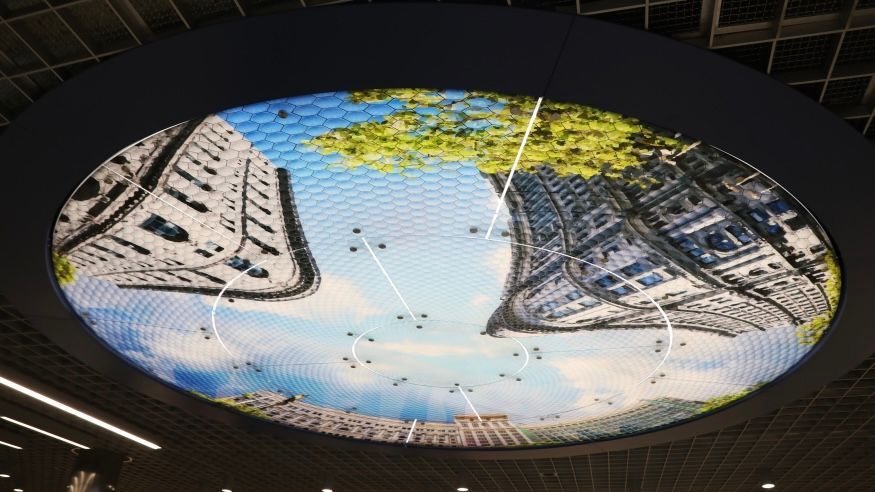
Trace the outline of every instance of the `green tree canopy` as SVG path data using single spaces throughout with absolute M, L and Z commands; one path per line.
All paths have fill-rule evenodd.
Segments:
M 712 398 L 706 401 L 699 407 L 698 412 L 703 413 L 718 409 L 724 407 L 729 404 L 748 395 L 763 386 L 763 383 L 758 384 L 735 393 L 727 394 Z
M 819 341 L 829 327 L 837 309 L 841 292 L 841 274 L 837 259 L 833 253 L 829 252 L 822 257 L 826 265 L 827 277 L 823 287 L 829 303 L 829 310 L 825 313 L 819 315 L 808 322 L 797 327 L 796 333 L 799 343 L 803 345 L 813 345 Z
M 359 103 L 392 103 L 397 110 L 379 120 L 352 124 L 303 142 L 325 155 L 340 154 L 343 165 L 351 167 L 366 166 L 386 172 L 401 172 L 409 168 L 420 168 L 446 162 L 474 162 L 483 173 L 509 172 L 536 104 L 535 98 L 502 95 L 484 92 L 466 92 L 461 96 L 437 91 L 406 89 L 385 89 L 350 93 L 350 100 Z M 653 155 L 667 156 L 683 151 L 684 143 L 650 128 L 635 119 L 581 105 L 546 101 L 541 107 L 518 167 L 519 172 L 533 171 L 540 165 L 550 165 L 560 176 L 577 175 L 587 178 L 597 175 L 620 179 L 625 171 L 637 168 Z
M 59 285 L 63 286 L 73 284 L 76 279 L 76 268 L 74 264 L 70 262 L 67 258 L 53 251 L 52 254 L 52 260 L 55 276 Z
M 236 402 L 232 398 L 212 397 L 195 390 L 190 390 L 191 393 L 201 398 L 224 406 L 245 414 L 263 419 L 267 419 L 269 417 L 260 409 Z

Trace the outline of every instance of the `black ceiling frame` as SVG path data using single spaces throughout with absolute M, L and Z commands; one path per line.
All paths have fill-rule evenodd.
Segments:
M 99 65 L 47 94 L 17 119 L 0 140 L 0 156 L 5 174 L 0 186 L 0 207 L 8 212 L 0 223 L 5 270 L 0 279 L 0 289 L 38 329 L 73 355 L 125 385 L 187 411 L 251 431 L 367 451 L 449 458 L 513 459 L 561 457 L 652 445 L 712 431 L 765 413 L 844 373 L 875 350 L 875 266 L 868 244 L 875 244 L 875 216 L 865 204 L 875 181 L 875 149 L 841 119 L 798 92 L 758 72 L 703 50 L 664 37 L 579 16 L 474 5 L 403 3 L 306 9 L 212 26 L 141 47 Z M 488 90 L 584 104 L 624 114 L 699 138 L 756 166 L 785 187 L 812 210 L 835 241 L 843 268 L 843 300 L 834 327 L 821 345 L 784 376 L 728 408 L 696 420 L 652 432 L 592 443 L 521 450 L 432 449 L 363 442 L 317 434 L 238 414 L 182 392 L 128 364 L 93 335 L 71 311 L 53 281 L 49 245 L 53 222 L 69 194 L 96 166 L 132 143 L 178 123 L 235 106 L 301 94 L 387 87 L 426 87 Z

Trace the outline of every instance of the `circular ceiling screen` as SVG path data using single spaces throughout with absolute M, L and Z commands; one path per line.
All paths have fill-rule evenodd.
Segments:
M 102 164 L 74 192 L 58 217 L 52 242 L 55 277 L 70 305 L 94 334 L 132 364 L 179 389 L 258 418 L 309 431 L 369 441 L 447 448 L 518 448 L 591 442 L 634 434 L 692 419 L 730 404 L 789 371 L 821 339 L 838 307 L 841 280 L 836 256 L 823 230 L 801 204 L 771 179 L 736 158 L 695 139 L 595 108 L 503 94 L 454 90 L 391 89 L 317 94 L 248 105 L 180 124 L 130 146 Z

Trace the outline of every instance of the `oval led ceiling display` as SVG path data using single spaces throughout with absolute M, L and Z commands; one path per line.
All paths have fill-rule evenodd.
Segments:
M 254 417 L 303 430 L 366 441 L 439 448 L 525 448 L 596 442 L 662 428 L 719 410 L 787 373 L 820 342 L 839 306 L 842 279 L 835 251 L 817 221 L 790 193 L 756 168 L 698 139 L 598 108 L 533 97 L 454 89 L 378 89 L 297 96 L 234 108 L 182 123 L 132 145 L 98 166 L 73 193 L 58 216 L 51 244 L 56 280 L 73 309 L 99 339 L 132 364 L 179 389 Z

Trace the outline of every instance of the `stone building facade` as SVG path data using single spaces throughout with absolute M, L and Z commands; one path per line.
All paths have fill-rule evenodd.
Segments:
M 289 172 L 274 166 L 238 132 L 220 118 L 212 116 L 202 120 L 185 123 L 136 144 L 105 163 L 83 183 L 71 197 L 54 230 L 54 250 L 74 264 L 79 274 L 109 281 L 122 288 L 189 292 L 223 296 L 271 301 L 307 297 L 318 288 L 319 275 L 297 217 Z
M 665 320 L 654 306 L 656 302 L 665 310 L 674 328 L 703 331 L 728 336 L 780 326 L 798 326 L 831 309 L 823 286 L 828 273 L 824 256 L 832 253 L 820 228 L 794 199 L 764 176 L 713 149 L 694 149 L 673 162 L 655 159 L 644 165 L 650 184 L 593 177 L 585 180 L 578 176 L 563 177 L 544 166 L 535 173 L 516 173 L 506 199 L 511 215 L 511 237 L 514 242 L 512 265 L 501 304 L 489 321 L 488 333 L 498 336 L 508 332 L 538 333 L 560 331 L 651 328 L 665 326 Z M 493 184 L 498 191 L 505 185 L 506 175 L 492 175 Z

